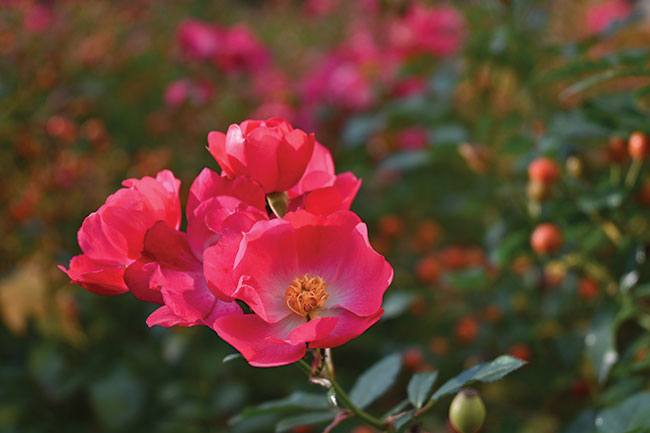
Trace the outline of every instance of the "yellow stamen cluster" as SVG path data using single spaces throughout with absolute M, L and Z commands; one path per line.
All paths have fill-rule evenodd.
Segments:
M 290 283 L 286 291 L 285 297 L 285 301 L 288 308 L 295 313 L 303 317 L 307 317 L 309 313 L 323 306 L 327 300 L 329 295 L 326 290 L 327 286 L 325 280 L 320 276 L 313 277 L 306 273 L 304 276 L 296 278 Z

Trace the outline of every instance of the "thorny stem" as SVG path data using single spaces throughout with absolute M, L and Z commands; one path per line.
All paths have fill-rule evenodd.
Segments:
M 353 403 L 349 396 L 335 379 L 333 373 L 333 365 L 328 349 L 320 354 L 324 356 L 324 368 L 325 378 L 329 381 L 331 389 L 333 389 L 338 402 L 348 410 L 348 411 L 374 427 L 384 431 L 393 431 L 392 427 L 386 425 L 381 419 L 377 418 L 366 412 Z M 312 379 L 312 369 L 306 361 L 300 360 L 295 364 L 304 372 Z

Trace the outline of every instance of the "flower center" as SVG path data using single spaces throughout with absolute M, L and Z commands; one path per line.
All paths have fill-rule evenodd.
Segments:
M 288 308 L 295 313 L 306 318 L 310 312 L 323 306 L 327 300 L 329 295 L 326 289 L 327 285 L 324 279 L 318 276 L 314 277 L 306 273 L 304 276 L 296 278 L 289 284 L 285 294 L 285 301 Z

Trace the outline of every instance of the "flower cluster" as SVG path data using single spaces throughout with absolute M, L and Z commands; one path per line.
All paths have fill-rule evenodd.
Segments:
M 129 179 L 95 212 L 86 218 L 78 234 L 82 254 L 72 258 L 68 269 L 61 267 L 74 282 L 95 293 L 113 295 L 130 292 L 139 299 L 162 305 L 147 318 L 148 325 L 209 326 L 255 366 L 277 366 L 297 361 L 304 356 L 307 348 L 328 348 L 338 346 L 361 334 L 382 316 L 382 296 L 392 281 L 393 271 L 387 261 L 370 247 L 366 225 L 349 208 L 362 183 L 351 173 L 336 174 L 331 154 L 313 135 L 294 128 L 284 119 L 272 118 L 264 121 L 250 120 L 230 126 L 226 134 L 214 131 L 208 135 L 208 149 L 222 168 L 221 176 L 206 167 L 191 185 L 186 207 L 187 228 L 181 232 L 180 181 L 168 170 L 161 171 L 155 178 Z

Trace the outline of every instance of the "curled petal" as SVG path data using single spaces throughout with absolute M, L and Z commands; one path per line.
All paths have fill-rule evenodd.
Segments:
M 246 315 L 232 315 L 224 316 L 216 320 L 213 326 L 218 335 L 240 352 L 251 365 L 259 367 L 270 367 L 284 365 L 295 362 L 302 358 L 306 352 L 306 347 L 305 343 L 295 344 L 287 343 L 291 330 L 304 323 L 304 319 L 294 315 L 274 324 L 266 322 L 256 315 L 248 314 Z

